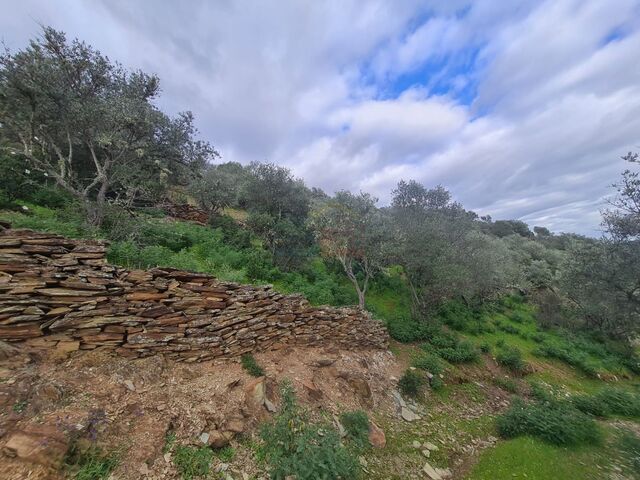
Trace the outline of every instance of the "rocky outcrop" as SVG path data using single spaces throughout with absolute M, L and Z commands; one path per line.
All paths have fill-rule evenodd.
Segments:
M 129 357 L 144 357 L 160 352 L 176 360 L 199 361 L 220 357 L 232 357 L 246 352 L 280 348 L 285 345 L 301 344 L 306 345 L 334 344 L 349 347 L 386 348 L 388 336 L 384 327 L 365 312 L 350 308 L 312 307 L 303 296 L 278 294 L 269 286 L 252 286 L 220 281 L 208 275 L 169 268 L 130 270 L 109 265 L 105 259 L 106 243 L 98 241 L 74 240 L 52 234 L 6 229 L 0 233 L 0 340 L 25 343 L 33 347 L 54 348 L 62 354 L 77 349 L 109 348 Z
M 174 218 L 181 220 L 193 222 L 202 225 L 206 225 L 208 222 L 209 216 L 206 211 L 189 204 L 181 204 L 167 203 L 162 208 L 166 214 Z

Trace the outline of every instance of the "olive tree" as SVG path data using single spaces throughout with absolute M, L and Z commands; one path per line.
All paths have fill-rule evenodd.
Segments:
M 347 191 L 340 191 L 332 198 L 317 206 L 311 216 L 311 222 L 324 256 L 338 260 L 346 275 L 353 285 L 357 294 L 359 308 L 364 309 L 365 305 L 365 298 L 370 281 L 381 266 L 384 258 L 383 249 L 386 238 L 386 231 L 383 217 L 376 207 L 377 199 L 366 193 L 354 194 Z
M 178 178 L 188 170 L 201 167 L 216 153 L 208 143 L 194 140 L 195 131 L 192 114 L 186 113 L 174 119 L 168 117 L 152 103 L 159 93 L 159 78 L 140 71 L 129 72 L 80 40 L 67 41 L 65 34 L 50 28 L 43 28 L 42 37 L 31 41 L 26 48 L 16 53 L 6 52 L 0 56 L 0 135 L 9 153 L 24 158 L 33 169 L 39 170 L 55 180 L 58 185 L 76 197 L 86 208 L 88 221 L 95 225 L 101 225 L 108 196 L 131 198 L 171 177 Z

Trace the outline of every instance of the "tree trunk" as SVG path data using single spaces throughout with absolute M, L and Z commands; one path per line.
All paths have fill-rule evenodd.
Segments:
M 95 203 L 87 200 L 87 219 L 90 225 L 96 227 L 100 227 L 104 220 L 106 200 L 106 194 L 108 190 L 108 181 L 104 179 L 97 194 Z

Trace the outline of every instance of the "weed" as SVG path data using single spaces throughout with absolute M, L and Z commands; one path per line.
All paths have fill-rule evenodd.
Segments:
M 369 446 L 368 429 L 369 431 L 369 420 L 367 414 L 361 410 L 343 413 L 340 417 L 340 422 L 344 427 L 347 433 L 348 438 L 350 439 L 357 448 L 365 448 Z
M 434 375 L 437 375 L 443 372 L 444 368 L 441 360 L 437 356 L 427 352 L 421 352 L 414 358 L 413 362 L 413 366 L 420 369 L 428 372 Z
M 514 372 L 520 373 L 524 371 L 526 367 L 526 363 L 524 361 L 522 357 L 522 353 L 519 348 L 513 346 L 505 347 L 498 352 L 496 359 L 501 365 L 505 366 Z
M 65 463 L 72 473 L 74 479 L 79 480 L 99 480 L 108 478 L 119 462 L 118 454 L 114 453 L 108 454 L 103 452 L 100 448 L 94 445 L 87 449 L 81 451 L 78 447 L 78 443 L 73 443 L 65 459 Z
M 264 375 L 264 369 L 259 365 L 255 359 L 251 354 L 247 353 L 247 354 L 242 355 L 241 360 L 242 367 L 251 375 L 255 377 L 260 377 Z
M 175 432 L 169 430 L 166 434 L 165 438 L 165 442 L 163 446 L 163 451 L 162 449 L 163 454 L 171 451 L 175 445 L 176 439 L 177 438 Z
M 180 445 L 176 447 L 173 461 L 184 480 L 190 480 L 196 477 L 202 477 L 209 474 L 210 466 L 213 456 L 213 451 L 209 448 L 205 446 L 199 447 Z
M 418 395 L 421 389 L 424 384 L 424 379 L 422 375 L 415 371 L 408 368 L 403 375 L 399 380 L 398 385 L 402 393 L 408 396 L 415 397 Z
M 359 466 L 354 455 L 341 444 L 339 433 L 330 425 L 310 422 L 306 413 L 298 406 L 293 387 L 286 381 L 281 388 L 282 407 L 271 423 L 265 424 L 260 433 L 263 442 L 260 447 L 258 457 L 263 458 L 269 465 L 269 473 L 272 480 L 282 480 L 293 475 L 297 480 L 330 479 L 345 479 L 357 478 L 359 474 Z
M 483 342 L 479 347 L 482 353 L 491 353 L 492 349 L 490 344 L 487 342 Z
M 511 393 L 518 393 L 518 384 L 512 379 L 499 377 L 494 379 L 495 385 L 502 389 Z
M 236 453 L 234 448 L 230 446 L 225 446 L 225 447 L 218 449 L 214 450 L 215 453 L 218 458 L 222 461 L 226 463 L 228 463 L 232 461 L 235 456 Z
M 20 400 L 22 401 L 17 401 L 12 407 L 13 412 L 17 413 L 21 413 L 24 412 L 28 405 L 28 402 L 25 400 Z
M 536 403 L 528 404 L 517 398 L 510 409 L 496 420 L 499 434 L 505 438 L 511 438 L 523 435 L 529 435 L 537 437 L 551 444 L 561 445 L 594 444 L 600 441 L 601 433 L 595 421 L 588 416 L 566 404 L 558 403 Z

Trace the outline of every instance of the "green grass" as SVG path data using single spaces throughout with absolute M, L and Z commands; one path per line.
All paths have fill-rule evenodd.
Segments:
M 197 477 L 203 477 L 208 475 L 210 470 L 210 465 L 214 455 L 212 450 L 207 446 L 199 447 L 180 445 L 176 447 L 175 453 L 173 458 L 173 462 L 184 480 L 190 480 Z
M 119 457 L 116 452 L 106 453 L 97 447 L 92 447 L 82 451 L 75 450 L 75 446 L 72 446 L 65 460 L 65 462 L 72 478 L 76 480 L 99 480 L 108 478 L 113 470 L 119 465 Z
M 260 377 L 265 374 L 264 370 L 257 362 L 255 358 L 252 354 L 245 354 L 241 356 L 241 363 L 243 368 L 252 376 L 256 377 Z
M 595 464 L 601 451 L 597 448 L 588 446 L 577 449 L 570 449 L 551 445 L 530 437 L 521 437 L 498 443 L 497 446 L 483 452 L 478 463 L 465 480 L 501 480 L 506 479 L 549 480 L 567 479 L 576 480 L 594 480 L 598 478 L 603 478 L 601 471 L 596 469 Z

